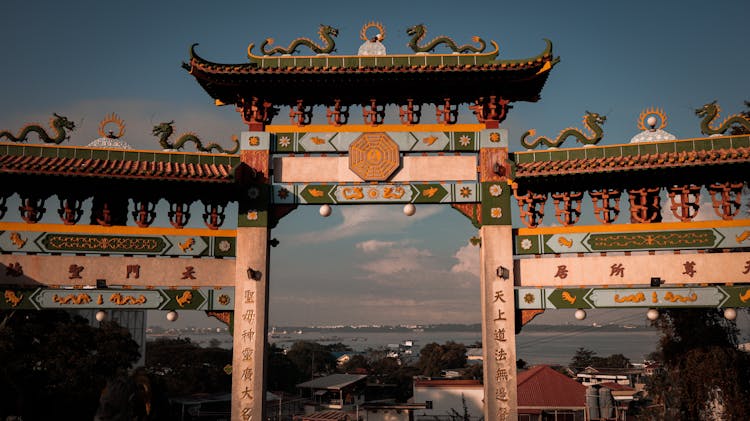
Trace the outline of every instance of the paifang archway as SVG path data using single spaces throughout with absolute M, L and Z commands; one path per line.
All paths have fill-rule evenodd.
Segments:
M 89 306 L 101 305 L 110 290 L 82 289 L 101 280 L 134 294 L 128 304 L 175 308 L 185 305 L 186 290 L 204 299 L 197 307 L 233 316 L 234 339 L 232 420 L 264 420 L 264 384 L 267 320 L 270 229 L 299 205 L 446 203 L 463 213 L 480 229 L 482 328 L 484 355 L 485 420 L 517 419 L 515 334 L 523 324 L 544 309 L 676 305 L 745 306 L 750 296 L 741 284 L 750 283 L 749 221 L 740 218 L 742 188 L 748 184 L 750 148 L 748 136 L 724 136 L 633 145 L 593 146 L 600 138 L 578 137 L 590 147 L 508 153 L 508 133 L 500 125 L 514 101 L 536 101 L 557 60 L 549 43 L 539 55 L 523 60 L 499 60 L 496 42 L 458 47 L 447 38 L 437 40 L 455 53 L 432 54 L 415 39 L 412 55 L 386 55 L 381 36 L 364 40 L 358 56 L 327 55 L 333 50 L 332 28 L 323 26 L 320 31 L 328 46 L 297 40 L 289 48 L 255 54 L 251 43 L 246 64 L 219 64 L 202 59 L 193 48 L 185 68 L 218 104 L 234 106 L 250 129 L 240 135 L 239 150 L 228 154 L 134 151 L 9 144 L 0 144 L 0 174 L 3 178 L 3 198 L 18 195 L 20 222 L 12 222 L 8 206 L 0 206 L 2 282 L 7 288 L 3 306 L 42 307 L 43 296 L 71 297 L 64 305 L 75 306 L 80 294 L 89 294 Z M 720 220 L 694 223 L 700 190 L 708 193 Z M 547 198 L 552 197 L 560 227 L 540 228 Z M 580 225 L 584 194 L 590 196 L 597 225 Z M 622 194 L 628 196 L 630 224 L 616 224 Z M 478 123 L 457 124 L 459 107 L 468 104 Z M 39 215 L 49 208 L 56 208 L 60 222 L 40 225 Z M 290 107 L 290 125 L 270 124 L 282 106 Z M 205 227 L 186 228 L 186 220 L 197 205 Z M 237 206 L 236 224 L 224 225 L 228 202 Z M 423 122 L 422 105 L 435 104 L 435 120 Z M 319 55 L 291 55 L 295 44 L 306 45 Z M 524 228 L 513 228 L 511 207 L 516 203 Z M 315 109 L 326 108 L 326 124 L 312 124 Z M 386 111 L 398 106 L 398 124 L 386 124 Z M 156 202 L 169 203 L 161 218 L 169 223 L 159 227 Z M 666 192 L 674 206 L 662 210 L 659 193 Z M 650 288 L 651 277 L 673 285 Z M 670 210 L 681 222 L 661 222 Z M 353 124 L 353 109 L 361 110 L 361 124 Z M 183 146 L 163 138 L 163 148 Z M 83 212 L 92 215 L 88 224 L 79 220 Z

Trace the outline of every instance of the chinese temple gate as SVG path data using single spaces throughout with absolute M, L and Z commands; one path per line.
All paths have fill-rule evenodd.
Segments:
M 558 60 L 548 40 L 537 56 L 519 60 L 498 59 L 498 43 L 476 37 L 463 46 L 444 36 L 425 43 L 422 24 L 408 29 L 412 54 L 387 54 L 383 26 L 372 22 L 361 28 L 362 45 L 356 55 L 333 55 L 337 29 L 323 25 L 320 30 L 321 43 L 299 38 L 285 47 L 270 47 L 272 40 L 248 47 L 248 62 L 224 65 L 203 59 L 193 46 L 184 68 L 219 105 L 235 106 L 247 126 L 234 150 L 203 144 L 192 134 L 173 140 L 171 122 L 153 128 L 164 151 L 137 151 L 112 148 L 58 146 L 73 124 L 56 115 L 57 141 L 39 127 L 0 134 L 13 142 L 0 144 L 0 175 L 3 179 L 0 211 L 1 282 L 6 286 L 2 308 L 104 308 L 203 309 L 233 324 L 234 337 L 232 420 L 263 420 L 264 416 L 264 352 L 267 335 L 270 229 L 299 205 L 318 205 L 325 217 L 331 205 L 400 204 L 409 215 L 415 204 L 450 204 L 480 229 L 482 338 L 484 349 L 485 420 L 516 419 L 516 333 L 539 312 L 557 308 L 745 307 L 750 299 L 750 223 L 741 203 L 750 172 L 750 136 L 725 134 L 733 126 L 750 132 L 750 122 L 738 115 L 717 126 L 718 105 L 709 103 L 699 112 L 704 138 L 678 140 L 664 131 L 667 116 L 655 109 L 644 111 L 639 122 L 642 132 L 634 142 L 598 147 L 605 117 L 586 112 L 583 129 L 566 129 L 554 140 L 526 132 L 520 139 L 527 152 L 509 153 L 509 132 L 500 126 L 515 101 L 539 101 L 542 88 Z M 18 144 L 31 130 L 51 145 Z M 459 124 L 459 110 L 467 105 L 477 123 Z M 281 107 L 289 107 L 288 124 L 273 124 Z M 560 148 L 565 140 L 572 137 L 584 146 Z M 434 117 L 422 114 L 425 105 L 434 105 Z M 195 143 L 197 154 L 176 150 Z M 7 206 L 14 199 L 19 203 L 17 212 Z M 708 205 L 712 218 L 699 217 Z M 301 49 L 309 49 L 313 55 L 294 55 Z

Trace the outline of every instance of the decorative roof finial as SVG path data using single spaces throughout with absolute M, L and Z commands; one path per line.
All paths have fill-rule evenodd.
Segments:
M 638 121 L 638 128 L 642 131 L 633 137 L 630 141 L 630 143 L 648 142 L 677 140 L 675 136 L 663 130 L 667 124 L 667 117 L 661 108 L 650 107 L 652 108 L 645 109 L 639 114 Z
M 386 47 L 381 43 L 385 38 L 385 30 L 382 23 L 372 21 L 363 25 L 360 34 L 360 38 L 365 42 L 360 47 L 358 51 L 358 55 L 368 56 L 375 55 L 386 55 Z M 367 38 L 367 29 L 374 28 L 379 31 L 374 36 Z

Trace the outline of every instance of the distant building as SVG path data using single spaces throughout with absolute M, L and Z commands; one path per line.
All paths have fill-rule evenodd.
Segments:
M 549 420 L 568 421 L 584 421 L 586 410 L 586 387 L 569 377 L 554 370 L 550 366 L 542 365 L 518 373 L 517 385 L 518 421 L 545 421 Z
M 305 404 L 305 414 L 311 414 L 320 410 L 347 410 L 354 409 L 359 405 L 364 404 L 364 397 L 367 379 L 368 376 L 364 374 L 334 374 L 301 383 L 296 385 L 304 397 L 308 398 L 309 402 Z
M 413 403 L 425 403 L 425 408 L 416 411 L 414 421 L 425 420 L 435 421 L 440 420 L 453 420 L 452 416 L 456 414 L 464 414 L 464 404 L 471 420 L 480 420 L 483 416 L 483 403 L 484 391 L 482 383 L 478 380 L 446 379 L 435 379 L 415 378 L 413 385 Z

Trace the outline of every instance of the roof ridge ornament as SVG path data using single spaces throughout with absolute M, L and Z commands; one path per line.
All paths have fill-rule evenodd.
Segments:
M 477 47 L 470 44 L 466 44 L 459 46 L 450 38 L 442 35 L 435 38 L 428 43 L 421 46 L 419 44 L 427 33 L 425 24 L 420 24 L 409 27 L 406 31 L 408 35 L 412 37 L 407 45 L 416 53 L 423 53 L 432 52 L 438 46 L 443 44 L 454 53 L 482 53 L 486 47 L 486 42 L 481 38 L 477 36 L 472 36 L 472 41 L 479 44 Z
M 638 128 L 642 131 L 631 138 L 630 143 L 667 141 L 677 140 L 675 136 L 667 131 L 663 130 L 667 125 L 668 118 L 661 108 L 651 107 L 640 112 L 638 119 Z
M 217 143 L 210 143 L 204 147 L 198 136 L 190 132 L 182 134 L 174 143 L 168 140 L 174 132 L 173 125 L 174 121 L 159 123 L 152 130 L 152 135 L 159 137 L 159 143 L 165 151 L 182 149 L 187 142 L 193 142 L 198 150 L 198 151 L 210 153 L 215 149 L 221 153 L 228 154 L 234 154 L 238 152 L 240 147 L 237 136 L 231 136 L 235 146 L 232 150 L 226 150 Z
M 100 122 L 98 130 L 98 134 L 103 138 L 119 139 L 124 135 L 125 131 L 125 125 L 123 120 L 119 118 L 119 116 L 113 112 L 109 114 Z M 116 136 L 112 130 L 105 132 L 105 127 L 109 124 L 115 124 L 119 130 Z
M 597 144 L 603 138 L 603 131 L 601 127 L 606 121 L 606 116 L 586 111 L 583 117 L 583 123 L 585 127 L 589 131 L 591 136 L 589 136 L 579 129 L 575 128 L 567 128 L 561 131 L 555 141 L 541 135 L 532 141 L 527 141 L 527 137 L 535 135 L 535 130 L 531 129 L 525 132 L 520 139 L 522 145 L 528 149 L 534 149 L 542 143 L 551 148 L 557 148 L 569 137 L 573 137 L 585 146 L 589 146 Z
M 273 38 L 268 38 L 261 44 L 260 49 L 264 56 L 271 56 L 277 54 L 286 55 L 290 55 L 295 53 L 299 47 L 307 47 L 317 54 L 328 54 L 335 51 L 335 42 L 333 38 L 338 35 L 338 29 L 328 25 L 321 24 L 317 33 L 324 44 L 319 46 L 309 38 L 298 38 L 292 41 L 287 48 L 277 46 L 267 51 L 266 47 L 275 42 Z M 248 54 L 252 50 L 253 44 L 248 45 Z
M 702 134 L 709 136 L 716 135 L 723 135 L 733 125 L 741 126 L 746 131 L 750 132 L 750 118 L 749 118 L 741 113 L 734 114 L 727 117 L 724 120 L 717 128 L 710 127 L 714 120 L 718 119 L 721 109 L 716 100 L 704 105 L 700 108 L 695 110 L 695 114 L 702 119 L 700 126 Z M 746 101 L 746 106 L 750 107 L 750 102 Z
M 0 131 L 0 139 L 4 137 L 13 142 L 24 142 L 28 140 L 28 136 L 31 132 L 35 132 L 44 143 L 52 143 L 59 144 L 71 137 L 66 132 L 66 130 L 74 131 L 75 127 L 75 123 L 69 120 L 64 116 L 53 113 L 53 117 L 49 121 L 50 128 L 55 130 L 56 135 L 53 137 L 48 134 L 46 129 L 37 123 L 32 123 L 24 125 L 19 131 L 18 136 L 14 136 L 10 131 L 6 130 Z

